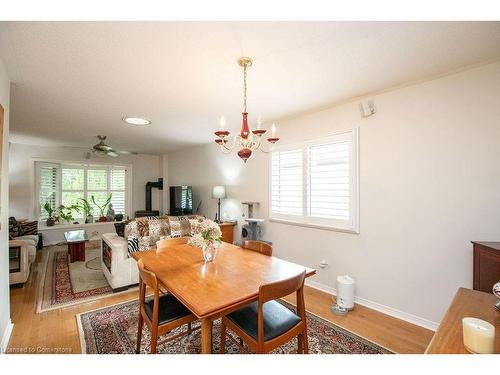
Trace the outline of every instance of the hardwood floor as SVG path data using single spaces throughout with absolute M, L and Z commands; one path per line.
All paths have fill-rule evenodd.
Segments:
M 108 297 L 95 301 L 38 314 L 36 312 L 36 304 L 37 282 L 41 257 L 41 251 L 39 251 L 29 279 L 23 288 L 11 288 L 11 317 L 14 327 L 9 344 L 9 351 L 13 353 L 17 352 L 26 353 L 80 353 L 80 342 L 75 315 L 87 311 L 138 298 L 138 289 Z M 424 353 L 433 335 L 431 331 L 400 320 L 359 305 L 345 317 L 336 316 L 329 311 L 333 300 L 331 295 L 306 286 L 305 291 L 306 307 L 308 311 L 334 323 L 390 350 L 399 353 Z M 294 296 L 289 296 L 287 300 L 294 304 Z
M 396 318 L 387 315 L 366 307 L 358 305 L 345 316 L 337 316 L 330 311 L 330 307 L 335 302 L 335 297 L 327 293 L 305 286 L 305 298 L 307 311 L 323 318 L 354 333 L 380 345 L 396 353 L 407 354 L 420 354 L 424 353 L 434 334 L 432 331 Z M 291 303 L 295 304 L 295 296 L 291 295 L 285 299 Z

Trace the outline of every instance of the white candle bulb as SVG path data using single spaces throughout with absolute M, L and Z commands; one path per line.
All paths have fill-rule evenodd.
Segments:
M 259 115 L 257 122 L 257 129 L 259 129 L 260 131 L 262 123 L 261 118 Z
M 223 116 L 221 116 L 220 121 L 220 128 L 222 131 L 225 127 L 226 121 L 225 122 L 225 117 Z
M 272 125 L 271 132 L 272 130 L 272 136 L 275 136 L 276 131 L 276 127 L 274 122 Z

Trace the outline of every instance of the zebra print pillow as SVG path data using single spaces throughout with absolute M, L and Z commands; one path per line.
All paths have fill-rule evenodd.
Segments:
M 127 249 L 129 254 L 139 251 L 139 242 L 137 237 L 136 237 L 131 236 L 127 238 Z

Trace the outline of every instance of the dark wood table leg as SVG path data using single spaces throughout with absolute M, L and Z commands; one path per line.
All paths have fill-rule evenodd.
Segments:
M 213 349 L 212 348 L 212 325 L 213 327 L 212 320 L 209 318 L 204 318 L 202 319 L 201 320 L 201 338 L 202 354 L 211 354 Z

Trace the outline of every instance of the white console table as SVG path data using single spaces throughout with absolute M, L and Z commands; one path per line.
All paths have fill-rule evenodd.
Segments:
M 42 233 L 44 245 L 50 245 L 65 242 L 64 233 L 70 230 L 77 230 L 81 229 L 86 231 L 88 236 L 89 240 L 99 240 L 104 232 L 105 233 L 115 232 L 115 227 L 113 226 L 116 222 L 100 222 L 85 224 L 86 223 L 76 224 L 57 224 L 53 226 L 47 226 L 43 223 L 39 224 L 38 231 Z

